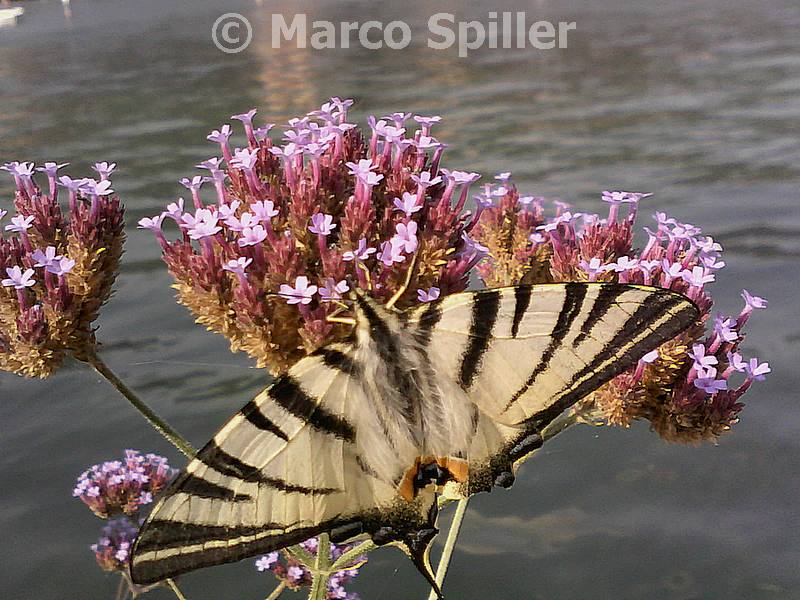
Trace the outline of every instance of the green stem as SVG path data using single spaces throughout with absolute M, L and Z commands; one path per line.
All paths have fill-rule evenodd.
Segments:
M 328 535 L 323 533 L 318 536 L 318 545 L 315 563 L 312 573 L 312 584 L 308 600 L 325 600 L 327 593 L 328 581 L 331 575 L 330 546 L 330 539 Z
M 287 586 L 286 581 L 281 581 L 281 582 L 265 600 L 277 600 Z
M 166 579 L 167 584 L 174 593 L 179 600 L 187 600 L 186 598 L 172 579 Z
M 466 511 L 469 500 L 469 497 L 458 500 L 456 508 L 439 562 L 436 573 L 435 580 L 441 590 L 452 556 Z M 438 597 L 435 590 L 431 589 L 427 600 L 437 600 Z
M 188 441 L 184 438 L 164 420 L 160 417 L 123 382 L 102 360 L 92 348 L 87 354 L 86 361 L 102 376 L 124 396 L 157 431 L 187 457 L 191 458 L 195 455 L 196 451 Z
M 353 562 L 359 557 L 378 547 L 371 539 L 367 539 L 339 557 L 330 568 L 333 573 L 350 568 L 357 568 L 361 564 Z

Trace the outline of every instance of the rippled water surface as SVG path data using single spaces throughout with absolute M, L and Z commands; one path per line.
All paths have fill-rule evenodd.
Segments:
M 724 243 L 728 265 L 715 287 L 721 311 L 738 311 L 742 286 L 771 299 L 770 310 L 753 318 L 745 350 L 771 362 L 773 375 L 749 394 L 740 425 L 717 445 L 692 448 L 665 445 L 642 424 L 630 430 L 572 429 L 524 467 L 515 488 L 474 498 L 446 587 L 450 599 L 800 598 L 800 494 L 798 262 L 800 258 L 800 7 L 795 0 L 743 1 L 547 0 L 493 4 L 470 2 L 262 2 L 75 0 L 68 20 L 59 1 L 23 2 L 27 13 L 15 28 L 0 29 L 0 160 L 72 160 L 71 172 L 84 174 L 96 159 L 119 163 L 115 186 L 127 205 L 130 224 L 156 211 L 182 191 L 176 180 L 214 152 L 204 135 L 231 115 L 255 106 L 271 121 L 306 112 L 333 94 L 357 98 L 356 117 L 402 109 L 445 116 L 437 135 L 449 144 L 449 166 L 491 173 L 510 170 L 529 193 L 567 198 L 581 208 L 599 210 L 598 191 L 617 187 L 656 192 L 651 204 L 698 225 Z M 97 570 L 88 547 L 98 535 L 98 521 L 69 495 L 76 475 L 88 465 L 118 455 L 125 446 L 158 451 L 182 462 L 106 384 L 80 365 L 72 364 L 46 382 L 30 382 L 0 374 L 0 598 L 45 600 L 112 598 L 116 581 Z M 244 356 L 231 356 L 223 339 L 201 330 L 174 300 L 158 248 L 149 235 L 131 227 L 117 293 L 101 316 L 99 333 L 108 362 L 198 445 L 266 382 Z M 489 9 L 526 10 L 532 19 L 576 21 L 568 50 L 484 50 L 459 60 L 455 52 L 426 49 L 426 18 L 439 10 L 484 19 Z M 404 18 L 420 38 L 405 51 L 270 49 L 268 13 L 275 10 L 329 20 Z M 273 582 L 246 562 L 185 576 L 182 586 L 190 600 L 265 598 Z M 376 552 L 354 587 L 366 600 L 424 598 L 426 586 L 396 551 Z M 254 43 L 242 54 L 225 55 L 211 45 L 211 23 L 230 9 L 248 15 L 254 26 Z M 4 176 L 0 186 L 5 207 L 12 189 Z

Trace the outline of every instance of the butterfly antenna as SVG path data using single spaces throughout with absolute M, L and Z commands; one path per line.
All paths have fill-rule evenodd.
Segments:
M 405 281 L 397 291 L 385 305 L 386 309 L 391 309 L 396 303 L 406 292 L 414 275 L 417 262 L 417 253 L 414 252 L 411 263 L 406 275 Z

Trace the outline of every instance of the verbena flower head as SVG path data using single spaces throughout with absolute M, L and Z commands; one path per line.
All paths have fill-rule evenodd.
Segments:
M 9 218 L 0 232 L 0 369 L 31 377 L 47 377 L 61 364 L 68 351 L 83 360 L 94 342 L 94 324 L 101 306 L 109 297 L 118 269 L 124 239 L 123 210 L 107 179 L 116 165 L 99 162 L 95 167 L 103 179 L 73 179 L 65 175 L 57 177 L 57 173 L 65 164 L 47 163 L 38 169 L 31 163 L 7 163 L 4 168 L 13 175 L 17 189 L 12 203 L 17 213 Z M 39 187 L 33 176 L 38 171 L 47 177 L 46 191 Z M 67 192 L 60 203 L 59 192 Z M 8 211 L 0 210 L 0 219 Z
M 176 286 L 179 301 L 189 307 L 201 324 L 229 338 L 233 351 L 244 350 L 262 366 L 278 373 L 325 343 L 345 338 L 351 332 L 347 325 L 326 320 L 331 316 L 347 317 L 341 299 L 347 300 L 345 289 L 360 288 L 382 303 L 388 300 L 405 281 L 409 269 L 415 264 L 408 290 L 397 304 L 402 308 L 418 302 L 417 290 L 438 289 L 442 296 L 466 289 L 469 273 L 481 256 L 466 234 L 476 218 L 464 209 L 476 174 L 442 169 L 444 146 L 429 134 L 438 117 L 417 117 L 398 113 L 384 119 L 370 118 L 366 131 L 347 121 L 350 100 L 333 99 L 307 116 L 290 120 L 282 141 L 255 134 L 252 111 L 233 118 L 245 125 L 247 148 L 229 148 L 230 130 L 221 128 L 210 135 L 224 155 L 202 163 L 214 180 L 214 192 L 203 199 L 189 177 L 183 181 L 191 187 L 196 209 L 219 213 L 219 218 L 200 218 L 171 203 L 165 214 L 171 219 L 156 223 L 156 216 L 141 225 L 154 231 Z M 251 261 L 240 269 L 240 259 Z
M 132 547 L 138 533 L 138 526 L 126 516 L 109 520 L 102 528 L 101 536 L 97 542 L 91 546 L 98 564 L 104 571 L 120 571 L 127 574 L 129 567 Z
M 302 564 L 295 560 L 287 551 L 274 552 L 258 557 L 255 562 L 256 569 L 260 572 L 271 571 L 279 581 L 284 582 L 288 588 L 297 591 L 312 584 L 312 573 Z M 367 555 L 360 555 L 354 559 L 352 564 L 332 574 L 328 582 L 326 600 L 359 600 L 358 594 L 346 590 L 344 586 L 358 575 L 360 567 L 367 562 Z M 330 558 L 332 563 L 354 547 L 347 544 L 339 545 L 330 543 Z M 301 542 L 300 546 L 312 556 L 316 556 L 318 549 L 318 538 L 314 537 Z
M 98 516 L 102 518 L 120 514 L 135 515 L 142 506 L 150 504 L 155 496 L 165 487 L 176 471 L 169 466 L 166 458 L 153 454 L 143 455 L 135 450 L 127 450 L 122 460 L 109 461 L 94 465 L 81 474 L 73 491 L 73 496 L 79 498 Z
M 610 205 L 608 215 L 581 215 L 582 225 L 563 203 L 556 203 L 555 216 L 546 216 L 544 202 L 540 197 L 521 203 L 515 185 L 503 173 L 502 186 L 487 185 L 482 198 L 492 198 L 492 202 L 480 201 L 481 216 L 470 234 L 489 249 L 489 256 L 476 267 L 483 281 L 489 286 L 574 281 L 617 282 L 658 286 L 687 295 L 701 310 L 701 321 L 641 360 L 638 366 L 612 380 L 584 399 L 579 408 L 590 420 L 598 418 L 610 425 L 628 426 L 635 419 L 646 418 L 660 435 L 670 441 L 690 443 L 715 439 L 734 425 L 743 406 L 739 400 L 753 382 L 762 380 L 770 370 L 768 363 L 745 359 L 738 353 L 745 323 L 753 310 L 767 307 L 767 301 L 744 291 L 745 306 L 737 317 L 712 314 L 712 297 L 708 287 L 725 265 L 719 258 L 723 248 L 710 237 L 700 236 L 700 229 L 656 212 L 656 231 L 647 229 L 648 241 L 641 250 L 633 246 L 633 228 L 639 202 L 650 195 L 622 191 L 604 192 L 602 199 Z

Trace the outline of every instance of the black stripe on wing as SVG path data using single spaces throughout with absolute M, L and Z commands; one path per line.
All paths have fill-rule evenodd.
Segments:
M 515 308 L 511 331 L 512 338 L 517 338 L 519 327 L 529 307 L 532 293 L 532 285 L 521 285 L 514 288 L 515 300 Z
M 345 418 L 331 413 L 319 405 L 319 401 L 306 394 L 298 383 L 289 375 L 282 375 L 267 391 L 268 396 L 288 412 L 307 423 L 317 430 L 334 436 L 349 442 L 354 442 L 356 435 L 355 428 Z
M 570 332 L 572 324 L 580 312 L 587 290 L 587 285 L 576 283 L 568 283 L 564 286 L 565 294 L 563 305 L 552 331 L 549 343 L 536 366 L 524 384 L 512 397 L 504 408 L 504 412 L 509 410 L 535 383 L 536 379 L 545 371 L 554 355 Z
M 532 416 L 526 421 L 543 425 L 547 424 L 569 407 L 614 377 L 635 365 L 644 355 L 668 341 L 694 323 L 699 317 L 700 311 L 690 300 L 679 294 L 666 290 L 654 288 L 645 302 L 639 306 L 613 338 L 594 358 L 592 362 L 575 374 L 570 383 L 554 396 L 555 402 Z M 678 308 L 666 322 L 662 323 L 654 330 L 650 329 L 663 316 Z M 632 341 L 636 342 L 630 347 Z
M 459 373 L 459 385 L 467 391 L 472 385 L 474 378 L 481 366 L 483 356 L 489 347 L 500 306 L 501 294 L 500 290 L 492 290 L 474 294 L 473 299 L 469 339 L 467 347 L 463 353 Z
M 611 284 L 600 284 L 600 288 L 596 298 L 587 317 L 581 325 L 580 331 L 572 343 L 572 347 L 576 348 L 589 336 L 591 331 L 603 318 L 615 304 L 617 299 L 623 294 L 631 289 L 623 285 Z
M 194 496 L 207 499 L 215 499 L 236 502 L 252 501 L 252 497 L 247 494 L 238 493 L 231 489 L 212 482 L 190 473 L 186 473 L 177 480 L 177 491 L 178 491 Z
M 244 482 L 262 484 L 284 492 L 297 493 L 308 495 L 327 495 L 341 490 L 333 488 L 317 488 L 293 484 L 280 478 L 265 475 L 260 468 L 246 463 L 224 451 L 212 440 L 196 457 L 206 465 L 227 476 Z
M 250 400 L 241 410 L 240 413 L 246 420 L 259 429 L 269 432 L 283 440 L 288 442 L 289 439 L 287 434 L 281 430 L 279 426 L 266 417 L 259 407 L 258 403 L 254 400 Z

